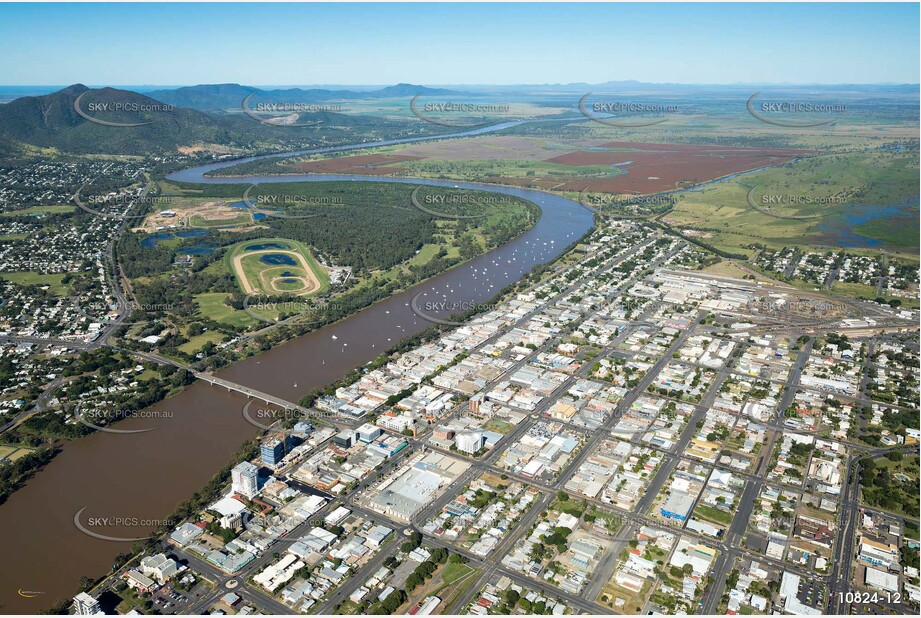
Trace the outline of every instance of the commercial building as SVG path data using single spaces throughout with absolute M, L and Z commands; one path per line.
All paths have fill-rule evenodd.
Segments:
M 129 587 L 143 593 L 149 593 L 156 589 L 156 584 L 153 580 L 137 570 L 132 569 L 125 573 L 124 577 Z
M 366 423 L 358 428 L 357 432 L 359 440 L 367 444 L 371 443 L 383 433 L 381 428 L 369 423 Z
M 278 438 L 271 438 L 261 444 L 261 459 L 263 464 L 271 466 L 276 466 L 284 457 L 286 453 L 285 442 Z
M 344 448 L 351 448 L 357 441 L 357 431 L 349 429 L 348 430 L 344 430 L 334 436 L 333 441 L 335 445 Z
M 859 551 L 858 558 L 863 561 L 870 564 L 888 569 L 899 564 L 899 553 L 898 548 L 894 545 L 881 543 L 868 538 L 862 538 L 859 545 Z
M 390 436 L 378 441 L 370 442 L 367 448 L 368 452 L 376 454 L 384 458 L 388 458 L 393 456 L 401 451 L 408 446 L 408 442 L 404 439 L 394 437 Z
M 865 585 L 869 588 L 891 593 L 900 593 L 899 582 L 899 577 L 895 574 L 868 567 L 865 570 Z
M 232 469 L 232 487 L 233 491 L 248 498 L 252 498 L 256 496 L 258 492 L 258 467 L 250 462 L 242 462 Z
M 204 533 L 202 528 L 191 523 L 186 522 L 181 525 L 170 535 L 169 542 L 180 547 L 186 546 Z
M 690 511 L 694 504 L 695 497 L 691 495 L 674 489 L 660 509 L 662 516 L 682 522 L 686 520 Z
M 791 614 L 800 615 L 822 615 L 822 610 L 806 605 L 800 600 L 798 596 L 801 578 L 797 575 L 784 571 L 779 592 L 779 599 L 783 604 L 784 611 Z
M 164 553 L 160 553 L 155 555 L 142 558 L 139 565 L 139 570 L 145 575 L 152 578 L 162 585 L 180 571 L 180 567 L 176 561 L 167 557 Z
M 413 429 L 415 422 L 412 417 L 405 415 L 384 415 L 377 419 L 377 424 L 381 427 L 396 432 L 401 433 L 405 431 Z

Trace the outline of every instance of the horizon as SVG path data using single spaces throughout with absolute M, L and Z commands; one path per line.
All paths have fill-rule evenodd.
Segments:
M 18 98 L 44 96 L 79 86 L 92 90 L 108 88 L 146 95 L 151 93 L 216 86 L 237 86 L 243 88 L 251 88 L 267 92 L 288 90 L 369 93 L 399 86 L 413 86 L 432 89 L 454 89 L 458 94 L 496 96 L 504 93 L 513 96 L 526 95 L 528 89 L 545 88 L 548 95 L 573 95 L 577 87 L 590 88 L 601 94 L 607 87 L 612 95 L 618 87 L 628 88 L 632 86 L 652 88 L 649 92 L 633 93 L 637 96 L 647 96 L 657 94 L 679 95 L 667 91 L 681 88 L 696 89 L 711 89 L 716 92 L 725 92 L 738 89 L 757 88 L 779 92 L 804 88 L 839 89 L 849 87 L 857 89 L 858 94 L 865 88 L 868 92 L 878 89 L 921 88 L 921 82 L 833 83 L 775 83 L 743 82 L 722 84 L 684 83 L 675 82 L 667 83 L 642 82 L 635 80 L 620 80 L 605 82 L 577 82 L 546 84 L 471 84 L 451 83 L 429 84 L 406 81 L 384 84 L 254 84 L 234 82 L 211 82 L 194 84 L 89 84 L 79 81 L 68 84 L 0 84 L 0 104 L 9 102 Z M 917 94 L 921 97 L 921 89 Z
M 846 86 L 921 86 L 921 80 L 912 82 L 755 82 L 727 82 L 723 83 L 685 82 L 649 82 L 632 79 L 625 80 L 531 83 L 464 83 L 456 82 L 434 83 L 425 83 L 408 80 L 375 84 L 358 82 L 333 84 L 320 83 L 286 84 L 260 84 L 244 82 L 209 82 L 177 84 L 140 83 L 136 84 L 90 83 L 79 81 L 56 84 L 34 84 L 30 83 L 12 84 L 0 84 L 0 88 L 67 88 L 79 85 L 92 89 L 106 88 L 125 89 L 133 88 L 156 89 L 173 89 L 205 86 L 232 85 L 264 89 L 336 89 L 359 88 L 365 89 L 384 88 L 400 85 L 410 85 L 431 88 L 454 88 L 501 87 L 505 88 L 591 86 L 630 84 L 658 86 L 721 87 L 743 87 L 752 86 L 775 87 L 794 87 L 817 86 L 823 87 Z

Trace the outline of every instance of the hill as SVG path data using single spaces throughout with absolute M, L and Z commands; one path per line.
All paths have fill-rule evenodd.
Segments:
M 170 151 L 175 152 L 178 147 L 201 143 L 230 143 L 257 137 L 241 119 L 217 119 L 197 110 L 175 108 L 147 96 L 130 91 L 107 88 L 92 90 L 80 83 L 50 94 L 20 98 L 0 107 L 0 137 L 17 142 L 75 153 L 145 154 Z
M 64 153 L 142 155 L 174 153 L 181 147 L 218 145 L 239 151 L 266 150 L 285 150 L 359 140 L 366 136 L 404 136 L 412 127 L 407 123 L 325 111 L 300 113 L 301 121 L 320 123 L 315 127 L 285 127 L 260 123 L 242 114 L 209 113 L 181 106 L 131 91 L 111 88 L 91 89 L 81 84 L 76 84 L 50 94 L 22 97 L 0 107 L 0 153 L 10 153 L 23 145 L 56 149 Z M 228 97 L 240 104 L 239 93 L 248 91 L 245 87 L 234 85 L 205 86 L 196 96 Z
M 156 99 L 178 107 L 186 107 L 201 110 L 216 110 L 239 109 L 245 97 L 253 93 L 257 101 L 264 103 L 308 104 L 338 100 L 392 98 L 410 97 L 419 94 L 430 96 L 452 94 L 456 91 L 403 83 L 372 91 L 362 91 L 294 88 L 266 90 L 238 84 L 209 84 L 152 91 L 147 94 Z

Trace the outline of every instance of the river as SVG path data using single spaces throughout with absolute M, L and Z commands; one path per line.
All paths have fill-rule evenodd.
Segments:
M 153 406 L 154 418 L 130 418 L 116 425 L 119 430 L 154 428 L 144 433 L 116 434 L 100 432 L 66 445 L 62 453 L 0 507 L 0 521 L 5 559 L 0 562 L 0 613 L 35 613 L 75 594 L 81 576 L 97 577 L 109 571 L 115 555 L 130 551 L 131 542 L 99 540 L 77 530 L 73 516 L 85 507 L 79 521 L 94 533 L 121 538 L 142 537 L 186 499 L 228 461 L 242 442 L 254 436 L 258 430 L 243 419 L 244 397 L 198 381 L 178 395 Z M 421 292 L 424 299 L 482 303 L 538 265 L 551 261 L 592 226 L 592 214 L 575 201 L 533 190 L 474 184 L 365 177 L 319 176 L 259 176 L 228 178 L 202 176 L 219 167 L 238 164 L 239 160 L 191 168 L 169 176 L 174 180 L 215 183 L 306 182 L 349 179 L 358 182 L 394 182 L 463 187 L 517 196 L 539 205 L 543 214 L 533 228 L 505 245 L 338 322 L 221 370 L 218 376 L 294 401 L 314 388 L 339 379 L 351 368 L 367 363 L 397 341 L 431 325 L 412 311 L 409 302 Z M 394 140 L 318 151 L 344 150 L 418 140 Z M 512 126 L 506 123 L 450 136 L 473 135 Z M 120 518 L 119 523 L 105 522 L 101 518 Z

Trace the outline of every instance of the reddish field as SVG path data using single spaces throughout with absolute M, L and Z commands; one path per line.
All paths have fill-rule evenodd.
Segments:
M 786 162 L 815 152 L 807 150 L 756 148 L 710 145 L 609 142 L 597 144 L 568 143 L 574 150 L 558 155 L 540 140 L 525 138 L 491 137 L 449 141 L 414 146 L 413 154 L 378 154 L 346 156 L 297 164 L 294 169 L 311 173 L 383 175 L 402 174 L 407 170 L 396 166 L 402 162 L 426 159 L 447 160 L 503 160 L 541 161 L 567 167 L 602 166 L 611 168 L 611 176 L 600 178 L 580 178 L 567 174 L 521 177 L 490 177 L 485 180 L 496 183 L 566 191 L 580 191 L 588 187 L 594 192 L 649 194 L 692 186 L 737 173 Z M 584 148 L 605 148 L 611 150 L 588 150 Z
M 563 154 L 545 161 L 570 166 L 610 166 L 625 171 L 620 175 L 592 181 L 567 179 L 554 188 L 565 190 L 576 191 L 585 188 L 588 183 L 593 191 L 606 192 L 647 194 L 695 185 L 736 173 L 785 162 L 813 152 L 808 150 L 744 148 L 737 147 L 655 144 L 642 144 L 618 142 L 600 144 L 601 147 L 622 149 L 615 151 L 582 151 Z
M 425 157 L 385 154 L 374 154 L 372 155 L 360 155 L 339 157 L 325 160 L 308 162 L 296 165 L 296 169 L 310 173 L 321 173 L 384 175 L 397 173 L 404 171 L 397 167 L 389 167 L 387 166 L 406 161 L 418 160 Z

